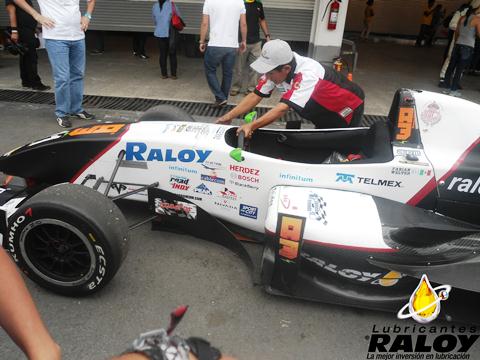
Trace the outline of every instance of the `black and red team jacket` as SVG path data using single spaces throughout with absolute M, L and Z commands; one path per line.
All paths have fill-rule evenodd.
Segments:
M 265 75 L 261 77 L 255 91 L 256 94 L 262 97 L 269 97 L 276 87 L 282 94 L 281 102 L 285 103 L 295 110 L 301 116 L 317 125 L 321 125 L 322 118 L 335 118 L 339 120 L 339 126 L 349 126 L 355 109 L 362 105 L 364 101 L 364 94 L 362 89 L 356 84 L 348 80 L 345 76 L 331 68 L 325 68 L 315 60 L 295 54 L 296 66 L 292 73 L 285 82 L 277 85 L 272 81 L 267 79 Z

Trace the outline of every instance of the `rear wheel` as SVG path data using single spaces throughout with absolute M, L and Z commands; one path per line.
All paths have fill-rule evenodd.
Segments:
M 171 105 L 158 105 L 146 111 L 137 121 L 178 121 L 195 122 L 194 118 L 184 110 L 178 107 Z
M 84 296 L 99 290 L 111 280 L 119 268 L 127 252 L 128 244 L 128 228 L 124 216 L 112 201 L 96 191 L 80 185 L 62 184 L 45 189 L 31 198 L 10 218 L 7 242 L 7 247 L 17 264 L 27 276 L 40 285 L 59 294 L 73 296 Z

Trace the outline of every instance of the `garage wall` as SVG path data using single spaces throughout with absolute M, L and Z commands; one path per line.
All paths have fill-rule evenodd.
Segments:
M 153 31 L 153 25 L 151 17 L 151 11 L 154 1 L 132 0 L 98 0 L 91 25 L 91 29 L 96 30 L 125 31 Z M 263 2 L 271 33 L 273 37 L 297 41 L 309 41 L 314 6 L 315 0 L 264 0 Z M 203 5 L 204 0 L 176 0 L 177 5 L 187 26 L 184 32 L 197 34 L 199 30 Z M 0 27 L 8 25 L 7 13 L 1 8 L 0 13 Z M 34 5 L 39 9 L 35 0 Z M 85 0 L 80 2 L 85 4 Z
M 418 34 L 423 10 L 428 0 L 375 0 L 374 8 L 375 16 L 372 25 L 372 32 L 377 33 L 408 35 L 414 35 Z M 363 28 L 363 17 L 366 0 L 350 0 L 346 25 L 346 31 L 361 31 Z M 468 0 L 437 0 L 436 3 L 444 6 L 447 10 L 447 15 L 458 8 L 462 4 Z

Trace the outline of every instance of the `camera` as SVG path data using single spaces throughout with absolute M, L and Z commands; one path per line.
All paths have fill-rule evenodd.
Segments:
M 4 31 L 7 39 L 7 45 L 6 43 L 5 50 L 6 50 L 13 55 L 19 55 L 23 56 L 24 55 L 28 52 L 28 48 L 23 44 L 19 42 L 15 43 L 11 38 L 11 32 L 7 30 Z

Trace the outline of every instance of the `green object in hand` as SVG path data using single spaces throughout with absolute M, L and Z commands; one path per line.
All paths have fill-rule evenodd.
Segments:
M 243 161 L 242 150 L 243 149 L 237 148 L 236 148 L 229 153 L 231 154 L 229 154 L 232 159 L 238 162 L 242 162 Z
M 256 120 L 257 116 L 257 112 L 255 111 L 253 111 L 245 115 L 244 120 L 247 124 L 251 123 Z

